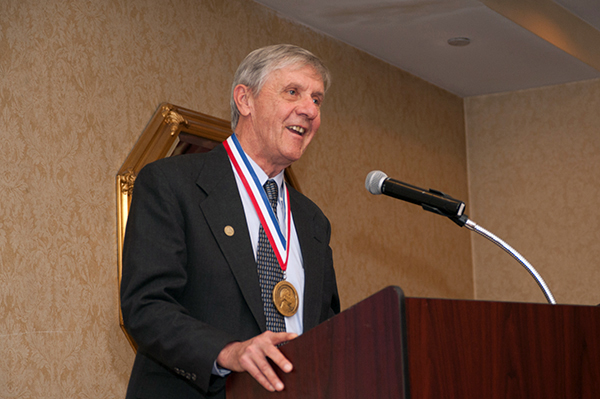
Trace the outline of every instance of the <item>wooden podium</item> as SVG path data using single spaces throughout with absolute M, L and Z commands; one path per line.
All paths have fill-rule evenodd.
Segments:
M 227 381 L 227 399 L 285 398 L 336 399 L 340 398 L 485 399 L 600 398 L 600 307 L 435 299 L 405 298 L 398 287 L 388 287 L 304 334 L 280 349 L 291 360 L 295 368 L 290 374 L 278 373 L 287 388 L 283 392 L 271 393 L 265 390 L 247 374 L 233 374 Z

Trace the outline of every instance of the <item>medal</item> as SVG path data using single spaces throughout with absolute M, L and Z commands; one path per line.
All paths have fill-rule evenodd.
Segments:
M 272 295 L 273 300 L 275 307 L 279 313 L 286 317 L 293 316 L 297 312 L 299 304 L 299 298 L 296 290 L 292 284 L 286 280 L 282 280 L 274 287 Z
M 299 296 L 294 286 L 285 279 L 289 252 L 288 243 L 286 239 L 290 237 L 291 221 L 291 215 L 289 201 L 289 194 L 284 184 L 284 202 L 287 213 L 286 235 L 282 232 L 276 217 L 268 200 L 265 192 L 251 166 L 234 133 L 223 143 L 236 173 L 240 178 L 254 206 L 260 221 L 272 247 L 285 278 L 275 286 L 272 295 L 273 303 L 278 312 L 287 317 L 293 316 L 297 312 L 299 305 Z M 224 232 L 229 235 L 228 231 Z

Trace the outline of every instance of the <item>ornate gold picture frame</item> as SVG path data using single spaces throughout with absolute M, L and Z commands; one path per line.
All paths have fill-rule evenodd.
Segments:
M 190 153 L 207 152 L 228 138 L 232 133 L 229 121 L 217 118 L 168 103 L 163 103 L 159 107 L 116 175 L 117 209 L 118 283 L 119 291 L 121 283 L 123 243 L 135 179 L 140 170 L 147 164 L 162 158 Z M 290 167 L 285 170 L 285 179 L 290 185 L 299 190 L 297 181 Z M 125 329 L 119 301 L 119 324 L 133 348 L 137 348 L 134 341 Z

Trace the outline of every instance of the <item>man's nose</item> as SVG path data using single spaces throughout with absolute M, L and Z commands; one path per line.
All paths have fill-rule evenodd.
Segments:
M 298 113 L 306 115 L 310 120 L 314 119 L 319 116 L 320 110 L 318 104 L 315 103 L 313 98 L 303 98 L 297 110 Z

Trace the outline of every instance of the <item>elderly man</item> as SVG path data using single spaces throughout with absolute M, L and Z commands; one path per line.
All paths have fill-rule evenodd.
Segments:
M 277 347 L 339 312 L 340 308 L 330 246 L 330 224 L 318 207 L 307 198 L 283 183 L 283 170 L 301 157 L 320 125 L 320 108 L 329 80 L 329 72 L 319 59 L 304 49 L 289 45 L 277 45 L 256 50 L 248 55 L 235 74 L 231 99 L 233 136 L 209 153 L 168 158 L 147 165 L 137 176 L 125 237 L 121 297 L 125 325 L 139 347 L 127 392 L 127 398 L 185 398 L 224 397 L 225 378 L 231 372 L 248 372 L 269 391 L 285 389 L 266 358 L 287 373 L 294 368 Z M 289 291 L 284 304 L 273 292 Z

